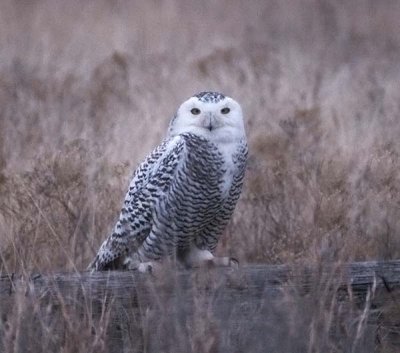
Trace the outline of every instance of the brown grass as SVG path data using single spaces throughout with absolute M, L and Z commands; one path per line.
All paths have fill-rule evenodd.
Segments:
M 24 273 L 83 270 L 115 222 L 133 168 L 162 138 L 170 118 L 181 101 L 196 92 L 207 89 L 221 91 L 237 99 L 244 108 L 250 148 L 250 158 L 244 191 L 234 217 L 217 251 L 237 257 L 243 263 L 313 263 L 378 259 L 385 260 L 400 258 L 400 141 L 400 24 L 400 4 L 395 1 L 357 1 L 340 3 L 314 0 L 189 2 L 176 0 L 136 2 L 120 1 L 0 1 L 0 271 Z

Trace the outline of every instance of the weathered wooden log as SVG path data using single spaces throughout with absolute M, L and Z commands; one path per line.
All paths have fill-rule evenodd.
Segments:
M 190 352 L 207 351 L 230 352 L 281 352 L 332 351 L 359 352 L 374 351 L 377 346 L 400 347 L 400 261 L 368 262 L 339 265 L 289 266 L 248 265 L 239 269 L 205 268 L 188 271 L 170 269 L 160 270 L 154 274 L 142 274 L 134 272 L 67 273 L 38 275 L 29 278 L 16 276 L 1 276 L 0 281 L 1 313 L 3 322 L 9 322 L 16 309 L 32 311 L 32 315 L 22 323 L 23 331 L 19 330 L 20 340 L 27 342 L 38 334 L 43 341 L 44 329 L 32 330 L 31 326 L 53 320 L 54 340 L 50 345 L 66 344 L 66 333 L 75 330 L 68 325 L 79 324 L 82 331 L 86 326 L 94 341 L 101 336 L 107 351 L 150 352 Z

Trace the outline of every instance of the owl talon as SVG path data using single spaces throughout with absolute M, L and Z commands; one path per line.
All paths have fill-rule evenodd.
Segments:
M 148 261 L 150 262 L 142 262 L 138 265 L 137 270 L 138 272 L 143 273 L 151 274 L 151 275 L 155 276 L 158 271 L 160 270 L 160 266 L 158 263 L 152 262 Z
M 229 267 L 231 267 L 237 269 L 239 268 L 239 261 L 235 258 L 231 258 L 233 257 L 229 258 Z

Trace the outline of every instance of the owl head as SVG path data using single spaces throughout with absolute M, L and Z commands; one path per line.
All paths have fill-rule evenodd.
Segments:
M 242 109 L 238 102 L 231 98 L 220 93 L 214 92 L 201 92 L 191 97 L 180 105 L 176 113 L 169 126 L 168 133 L 168 137 L 173 137 L 185 133 L 192 133 L 206 138 L 214 142 L 231 142 L 238 141 L 245 137 Z

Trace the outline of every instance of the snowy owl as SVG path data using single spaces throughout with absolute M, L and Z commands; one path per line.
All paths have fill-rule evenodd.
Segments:
M 172 258 L 188 267 L 209 263 L 219 266 L 235 265 L 235 260 L 228 257 L 214 257 L 213 252 L 220 236 L 231 217 L 241 192 L 248 151 L 241 106 L 232 98 L 216 92 L 201 92 L 186 100 L 179 108 L 170 123 L 166 138 L 138 167 L 129 186 L 119 218 L 110 236 L 104 241 L 89 268 L 94 271 L 113 269 L 136 269 L 142 272 L 151 270 L 154 265 L 164 258 Z

